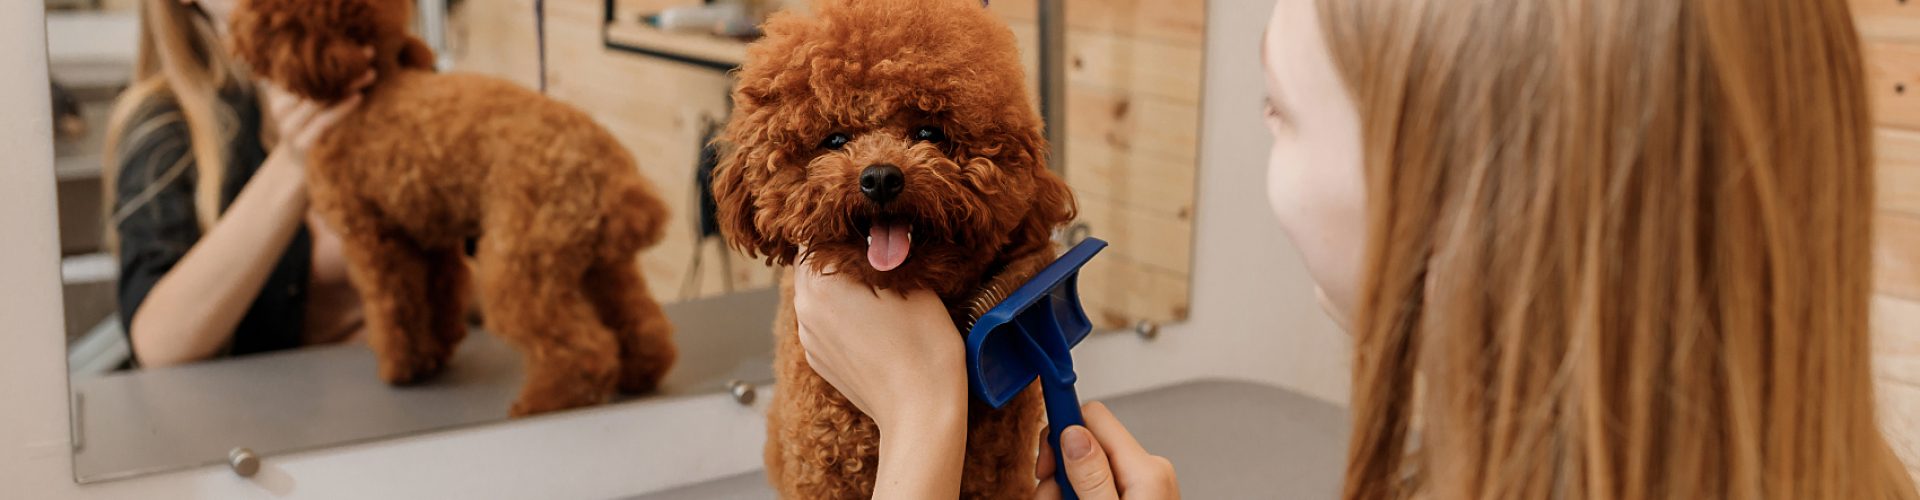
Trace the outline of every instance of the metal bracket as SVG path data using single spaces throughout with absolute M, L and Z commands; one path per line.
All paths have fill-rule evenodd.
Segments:
M 1037 4 L 1038 14 L 1040 108 L 1045 126 L 1045 135 L 1051 149 L 1048 167 L 1057 174 L 1064 174 L 1066 162 L 1066 106 L 1067 60 L 1069 56 L 1065 47 L 1066 32 L 1064 0 L 1039 0 Z

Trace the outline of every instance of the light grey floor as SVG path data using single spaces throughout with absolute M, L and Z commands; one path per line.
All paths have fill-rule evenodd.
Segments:
M 1197 381 L 1111 398 L 1105 401 L 1147 450 L 1168 457 L 1176 466 L 1184 497 L 1198 499 L 1297 499 L 1334 498 L 1339 493 L 1348 429 L 1346 410 L 1291 391 L 1252 383 L 1221 381 Z M 756 472 L 638 497 L 633 500 L 775 499 L 762 473 Z
M 489 332 L 474 330 L 439 377 L 417 386 L 391 387 L 378 380 L 372 351 L 359 345 L 310 348 L 172 368 L 142 370 L 71 380 L 75 477 L 82 483 L 224 462 L 231 447 L 247 447 L 264 456 L 502 421 L 520 388 L 522 373 L 520 355 Z M 680 396 L 725 391 L 729 381 L 770 382 L 772 341 L 769 331 L 778 295 L 770 289 L 667 305 L 666 312 L 676 326 L 680 358 L 657 393 L 627 399 L 621 404 L 640 404 Z

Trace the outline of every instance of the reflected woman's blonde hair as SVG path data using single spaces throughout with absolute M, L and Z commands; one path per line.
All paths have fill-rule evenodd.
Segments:
M 177 107 L 179 116 L 162 116 L 150 121 L 183 120 L 189 132 L 191 160 L 168 166 L 159 176 L 165 180 L 180 176 L 185 168 L 194 168 L 196 215 L 202 229 L 211 227 L 221 208 L 221 190 L 225 180 L 228 145 L 234 133 L 236 117 L 220 100 L 220 89 L 245 82 L 236 66 L 231 62 L 212 22 L 196 8 L 176 0 L 139 0 L 139 47 L 131 86 L 119 97 L 109 118 L 103 175 L 108 211 L 116 223 L 122 214 L 129 213 L 138 206 L 114 206 L 119 150 L 159 127 L 128 123 L 157 99 L 168 99 Z M 109 223 L 109 237 L 114 234 Z M 142 198 L 135 194 L 134 203 Z
M 1914 485 L 1876 426 L 1868 333 L 1873 195 L 1870 129 L 1859 44 L 1845 1 L 1722 2 L 1679 0 L 1320 0 L 1321 25 L 1361 117 L 1371 245 L 1355 331 L 1353 419 L 1345 498 L 1772 499 L 1915 499 Z

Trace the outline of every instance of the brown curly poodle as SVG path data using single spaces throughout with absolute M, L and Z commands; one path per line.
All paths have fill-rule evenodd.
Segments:
M 650 391 L 677 357 L 669 323 L 638 272 L 635 253 L 657 242 L 668 211 L 622 145 L 581 111 L 503 80 L 478 75 L 433 73 L 431 50 L 406 32 L 411 12 L 408 0 L 246 0 L 231 16 L 233 51 L 260 76 L 302 96 L 329 103 L 344 98 L 351 82 L 372 67 L 378 75 L 362 106 L 333 127 L 310 151 L 308 181 L 313 204 L 342 235 L 351 279 L 365 301 L 370 344 L 379 359 L 379 376 L 394 385 L 415 382 L 437 374 L 466 332 L 462 313 L 468 269 L 462 256 L 465 242 L 477 238 L 477 289 L 488 327 L 517 347 L 525 357 L 528 379 L 510 414 L 520 416 L 604 402 L 617 389 L 628 392 Z
M 1046 168 L 1047 149 L 1040 120 L 1029 102 L 1014 34 L 975 0 L 826 0 L 815 5 L 816 18 L 784 13 L 765 23 L 766 37 L 751 46 L 734 95 L 736 109 L 722 139 L 730 148 L 713 182 L 722 229 L 734 246 L 783 266 L 806 258 L 811 265 L 828 266 L 880 290 L 929 289 L 943 297 L 956 324 L 967 324 L 975 314 L 967 305 L 990 288 L 1013 290 L 1054 258 L 1051 231 L 1074 216 L 1074 202 L 1068 188 Z M 807 366 L 798 338 L 789 285 L 775 325 L 777 394 L 771 407 L 765 459 L 770 480 L 785 498 L 865 498 L 873 492 L 879 441 L 874 423 Z M 970 407 L 963 498 L 1026 498 L 1035 485 L 1032 473 L 1041 415 L 1036 392 L 1032 390 L 998 411 L 976 400 Z

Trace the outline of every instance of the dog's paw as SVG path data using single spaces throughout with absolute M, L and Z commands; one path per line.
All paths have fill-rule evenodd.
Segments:
M 639 353 L 629 352 L 622 358 L 617 388 L 623 393 L 634 394 L 650 392 L 656 390 L 660 382 L 676 362 L 677 350 L 670 340 L 660 337 L 645 337 L 641 339 Z
M 510 409 L 509 416 L 515 418 L 601 404 L 610 399 L 610 395 L 603 393 L 594 394 L 583 392 L 573 392 L 564 394 L 541 394 L 523 393 L 519 399 L 514 402 Z
M 443 372 L 445 367 L 445 356 L 415 356 L 408 359 L 400 359 L 394 358 L 382 359 L 379 364 L 379 375 L 381 379 L 392 385 L 401 386 L 410 385 L 426 381 Z
M 664 376 L 670 364 L 631 363 L 622 366 L 622 371 L 617 388 L 623 393 L 632 394 L 648 393 L 657 389 L 660 381 Z

